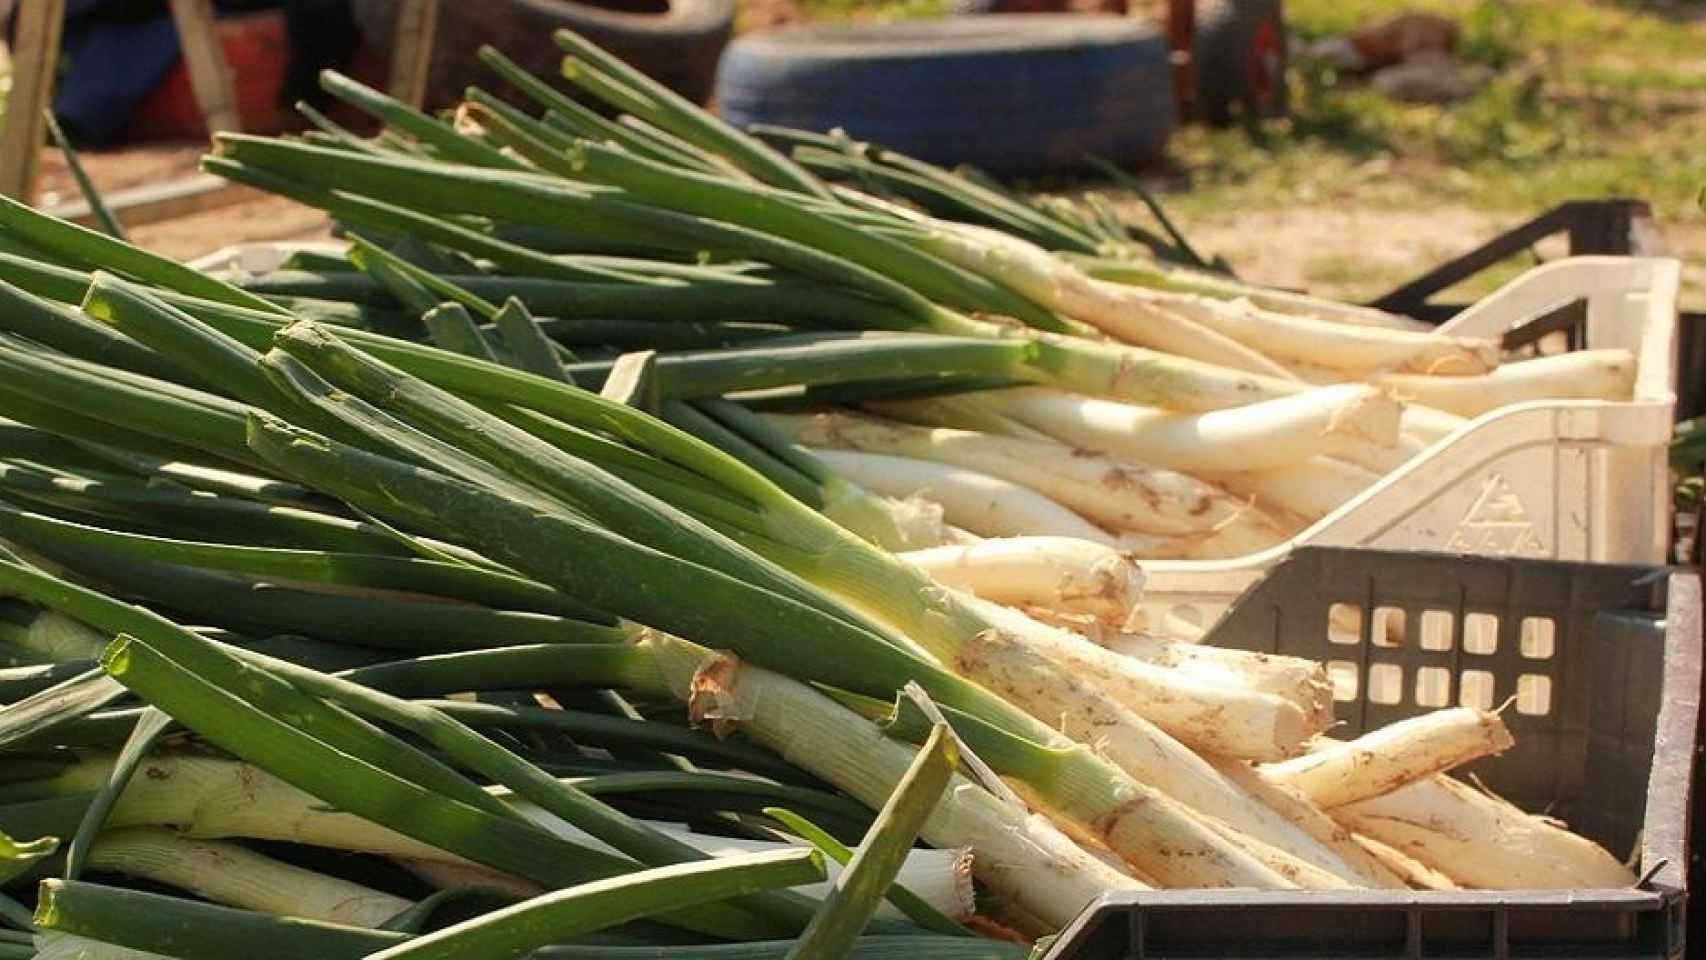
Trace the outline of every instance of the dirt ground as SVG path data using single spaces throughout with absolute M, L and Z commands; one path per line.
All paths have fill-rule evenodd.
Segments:
M 176 219 L 127 227 L 131 241 L 165 255 L 187 260 L 235 243 L 328 238 L 330 222 L 324 215 L 290 201 L 254 192 L 240 203 Z M 141 145 L 113 151 L 81 153 L 80 160 L 99 191 L 108 199 L 122 190 L 196 176 L 198 159 L 206 148 L 198 143 Z M 47 208 L 77 202 L 81 197 L 64 161 L 57 151 L 46 151 L 42 158 L 40 205 Z
M 1472 248 L 1495 235 L 1511 219 L 1466 209 L 1395 210 L 1289 207 L 1266 210 L 1230 210 L 1196 217 L 1181 225 L 1197 248 L 1223 257 L 1245 278 L 1288 288 L 1317 290 L 1355 299 L 1369 299 L 1426 268 Z
M 1300 206 L 1260 210 L 1241 209 L 1179 217 L 1183 231 L 1202 252 L 1223 256 L 1244 279 L 1354 301 L 1367 301 L 1527 220 L 1527 214 L 1493 213 L 1462 207 L 1419 209 L 1367 209 Z M 1706 305 L 1706 222 L 1660 219 L 1660 235 L 1668 252 L 1683 259 L 1684 297 L 1691 309 Z M 1440 300 L 1462 302 L 1487 294 L 1533 262 L 1502 263 L 1458 290 L 1448 291 Z M 1534 253 L 1547 261 L 1567 254 L 1566 239 L 1559 235 L 1539 244 Z

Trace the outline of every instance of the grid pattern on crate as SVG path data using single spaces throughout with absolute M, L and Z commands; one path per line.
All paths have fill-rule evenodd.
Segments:
M 1504 757 L 1472 766 L 1488 786 L 1526 808 L 1551 813 L 1620 854 L 1639 841 L 1644 884 L 1636 889 L 1417 892 L 1164 890 L 1109 896 L 1074 923 L 1048 953 L 1049 960 L 1129 960 L 1182 957 L 1430 957 L 1443 956 L 1682 957 L 1684 944 L 1684 896 L 1689 807 L 1700 715 L 1700 584 L 1697 575 L 1652 567 L 1599 565 L 1341 548 L 1302 547 L 1239 598 L 1206 639 L 1211 644 L 1337 661 L 1347 679 L 1337 706 L 1346 738 L 1450 702 L 1493 703 L 1517 697 L 1505 715 L 1519 746 Z
M 1339 735 L 1350 737 L 1441 706 L 1462 703 L 1489 709 L 1510 702 L 1503 715 L 1519 748 L 1464 768 L 1524 809 L 1551 811 L 1621 854 L 1628 852 L 1639 828 L 1659 706 L 1656 686 L 1663 674 L 1664 632 L 1653 612 L 1664 609 L 1665 577 L 1646 567 L 1515 562 L 1503 559 L 1304 549 L 1270 575 L 1270 583 L 1235 604 L 1207 641 L 1323 660 L 1334 678 Z M 1617 784 L 1629 805 L 1603 803 L 1612 763 L 1638 782 Z M 1593 802 L 1584 802 L 1592 763 Z

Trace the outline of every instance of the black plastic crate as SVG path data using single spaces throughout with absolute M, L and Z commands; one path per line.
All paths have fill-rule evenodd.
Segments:
M 1490 787 L 1530 811 L 1551 813 L 1623 857 L 1639 842 L 1640 883 L 1634 888 L 1441 892 L 1198 890 L 1124 892 L 1106 895 L 1066 928 L 1046 960 L 1153 960 L 1157 958 L 1330 958 L 1683 957 L 1690 801 L 1699 733 L 1701 678 L 1701 591 L 1698 573 L 1673 568 L 1586 564 L 1324 547 L 1300 548 L 1243 595 L 1205 640 L 1208 644 L 1306 657 L 1329 662 L 1339 682 L 1339 735 L 1351 736 L 1440 706 L 1518 701 L 1503 713 L 1517 743 L 1506 755 L 1468 766 Z

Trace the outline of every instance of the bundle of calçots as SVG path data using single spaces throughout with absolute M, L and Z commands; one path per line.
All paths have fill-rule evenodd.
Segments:
M 543 111 L 537 117 L 473 88 L 452 126 L 407 110 L 341 77 L 327 89 L 390 124 L 381 138 L 363 141 L 330 124 L 301 143 L 223 136 L 209 170 L 325 208 L 361 237 L 413 240 L 414 256 L 487 323 L 510 294 L 542 317 L 549 335 L 578 354 L 568 373 L 596 388 L 620 351 L 656 351 L 655 391 L 666 402 L 735 395 L 844 475 L 883 495 L 921 497 L 956 536 L 1058 535 L 1090 539 L 1145 557 L 1209 559 L 1245 555 L 1297 534 L 1475 415 L 1515 401 L 1552 397 L 1628 398 L 1635 366 L 1627 350 L 1578 351 L 1502 364 L 1496 342 L 1441 335 L 1389 314 L 1261 288 L 1144 259 L 1106 211 L 1032 205 L 988 185 L 844 137 L 761 130 L 801 162 L 733 130 L 585 45 L 573 47 L 565 76 L 621 115 L 610 121 L 488 51 L 485 60 Z M 383 324 L 412 297 L 336 258 L 244 281 L 244 288 Z M 966 219 L 932 218 L 902 200 Z
M 1292 887 L 1621 886 L 1632 874 L 1596 845 L 1443 773 L 1512 745 L 1496 713 L 1446 709 L 1342 743 L 1330 739 L 1332 692 L 1320 664 L 1209 648 L 1124 629 L 1142 580 L 1128 549 L 1214 543 L 1239 552 L 1282 537 L 1290 519 L 1237 487 L 1386 462 L 1405 435 L 1449 424 L 1366 385 L 1305 386 L 1329 358 L 1380 355 L 1414 381 L 1497 380 L 1491 346 L 1294 316 L 1284 338 L 1315 336 L 1307 358 L 1245 340 L 1285 314 L 1247 304 L 1098 283 L 1012 236 L 966 229 L 837 187 L 678 100 L 575 36 L 564 74 L 626 113 L 609 121 L 490 56 L 492 64 L 549 108 L 540 120 L 475 91 L 454 128 L 334 76 L 327 87 L 390 125 L 371 141 L 331 127 L 304 142 L 223 136 L 209 169 L 325 207 L 350 229 L 348 257 L 304 257 L 301 271 L 233 283 L 6 203 L 0 204 L 0 658 L 0 957 L 644 957 L 1018 957 L 1104 891 L 1164 886 Z M 998 531 L 869 492 L 887 473 L 967 483 Z M 1072 456 L 1075 429 L 1113 435 L 1135 446 Z M 1252 437 L 1309 450 L 1289 466 Z

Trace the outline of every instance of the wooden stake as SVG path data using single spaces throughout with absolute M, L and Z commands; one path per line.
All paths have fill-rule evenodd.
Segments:
M 40 150 L 44 139 L 44 111 L 50 108 L 64 18 L 65 0 L 33 0 L 20 7 L 15 46 L 12 51 L 13 85 L 7 103 L 6 121 L 0 137 L 0 192 L 27 203 L 34 203 L 37 194 Z
M 438 0 L 403 0 L 399 15 L 393 49 L 393 61 L 389 92 L 394 98 L 417 108 L 422 107 L 426 94 L 431 55 L 435 40 L 439 8 Z
M 233 78 L 217 34 L 211 0 L 171 0 L 170 5 L 194 95 L 210 131 L 240 131 L 241 123 Z

